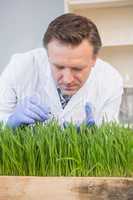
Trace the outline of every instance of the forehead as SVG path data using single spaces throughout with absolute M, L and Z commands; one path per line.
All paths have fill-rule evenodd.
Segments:
M 89 59 L 92 57 L 93 53 L 93 49 L 92 44 L 91 46 L 87 40 L 82 41 L 82 43 L 76 46 L 68 45 L 62 43 L 56 40 L 52 40 L 48 45 L 48 55 L 51 63 L 61 65 L 69 65 L 70 63 L 71 67 L 73 64 L 74 66 L 81 63 L 82 64 L 84 65 L 88 63 Z

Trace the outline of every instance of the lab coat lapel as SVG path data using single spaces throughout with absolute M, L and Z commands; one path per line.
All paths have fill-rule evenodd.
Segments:
M 55 82 L 52 75 L 50 68 L 50 65 L 49 68 L 47 72 L 47 79 L 46 84 L 44 88 L 44 92 L 45 96 L 44 98 L 46 98 L 47 95 L 47 104 L 50 105 L 51 111 L 55 116 L 62 112 L 63 109 L 62 108 L 59 97 Z

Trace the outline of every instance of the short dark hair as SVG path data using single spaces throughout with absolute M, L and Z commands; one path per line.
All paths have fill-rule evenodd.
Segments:
M 102 45 L 101 39 L 99 33 L 95 24 L 89 19 L 85 17 L 76 14 L 70 13 L 66 13 L 68 14 L 64 14 L 54 19 L 49 25 L 44 35 L 43 40 L 43 44 L 46 49 L 48 44 L 51 40 L 56 39 L 63 43 L 68 44 L 75 45 L 75 46 L 80 44 L 84 39 L 87 39 L 94 48 L 94 54 L 97 54 Z

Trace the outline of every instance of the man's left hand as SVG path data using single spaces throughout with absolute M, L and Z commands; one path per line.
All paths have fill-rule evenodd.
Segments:
M 92 108 L 91 104 L 87 102 L 85 106 L 86 119 L 85 122 L 86 125 L 89 126 L 95 125 L 95 122 L 93 117 Z

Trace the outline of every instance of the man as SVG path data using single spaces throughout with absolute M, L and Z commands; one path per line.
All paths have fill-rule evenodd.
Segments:
M 96 123 L 97 125 L 101 124 L 103 120 L 108 121 L 118 120 L 118 116 L 122 93 L 123 89 L 122 80 L 119 74 L 112 66 L 98 58 L 99 51 L 101 47 L 101 40 L 95 24 L 85 17 L 73 14 L 65 14 L 58 17 L 50 23 L 43 39 L 43 44 L 45 48 L 36 49 L 26 53 L 14 55 L 6 68 L 2 74 L 0 80 L 0 120 L 7 124 L 9 126 L 14 128 L 19 126 L 22 124 L 32 124 L 38 121 L 44 122 L 55 117 L 62 125 L 65 122 L 71 122 L 80 124 L 83 122 L 90 124 Z

